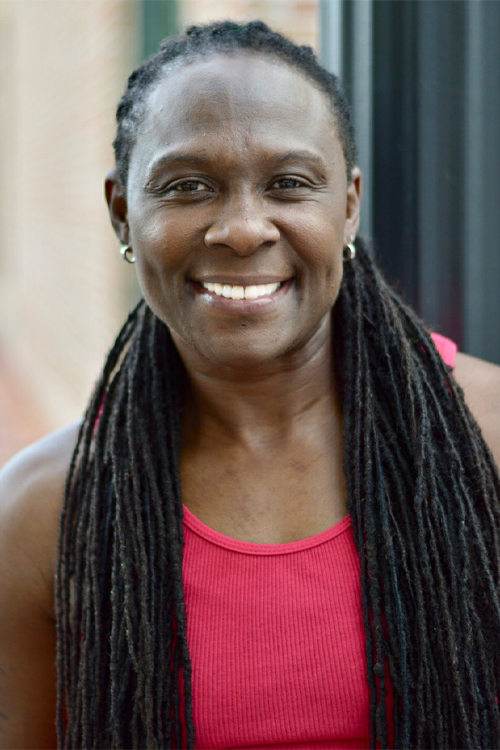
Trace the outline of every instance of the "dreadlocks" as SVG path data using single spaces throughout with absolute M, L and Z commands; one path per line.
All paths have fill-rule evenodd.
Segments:
M 361 582 L 371 709 L 371 744 L 389 747 L 385 668 L 387 664 L 394 692 L 395 748 L 491 748 L 500 746 L 500 719 L 497 699 L 500 687 L 500 477 L 491 454 L 464 400 L 463 393 L 442 361 L 425 326 L 384 281 L 367 244 L 358 237 L 356 260 L 346 264 L 339 296 L 333 310 L 333 343 L 344 414 L 343 439 L 349 510 L 361 563 Z M 183 517 L 179 470 L 184 369 L 166 325 L 141 301 L 129 316 L 108 357 L 82 423 L 67 480 L 59 534 L 57 592 L 58 745 L 73 748 L 195 747 L 190 664 L 182 583 Z M 133 74 L 118 110 L 117 161 L 124 186 L 134 130 L 148 90 L 172 58 L 245 47 L 281 57 L 317 82 L 312 53 L 285 40 L 258 21 L 244 26 L 228 23 L 189 29 L 184 37 L 163 44 L 158 55 Z M 344 103 L 336 122 L 348 122 Z M 342 135 L 352 133 L 351 125 L 339 126 Z M 347 164 L 355 149 L 345 150 Z

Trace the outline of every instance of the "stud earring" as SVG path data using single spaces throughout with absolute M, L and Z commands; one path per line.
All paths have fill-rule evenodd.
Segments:
M 127 254 L 132 252 L 131 246 L 123 244 L 125 245 L 122 245 L 120 250 L 122 258 L 122 259 L 131 264 L 136 262 L 136 258 L 132 255 Z
M 353 234 L 350 241 L 347 245 L 343 250 L 343 261 L 349 261 L 354 259 L 356 255 L 356 248 L 354 242 L 356 238 Z

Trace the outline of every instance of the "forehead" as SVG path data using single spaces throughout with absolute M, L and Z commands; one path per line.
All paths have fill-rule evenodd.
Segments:
M 137 134 L 135 150 L 144 158 L 151 158 L 159 147 L 187 144 L 201 147 L 215 138 L 219 142 L 246 150 L 258 143 L 272 149 L 277 146 L 316 148 L 327 159 L 338 153 L 340 146 L 336 132 L 335 120 L 328 97 L 302 73 L 294 68 L 271 57 L 244 52 L 240 54 L 216 54 L 187 62 L 182 60 L 167 66 L 160 80 L 147 97 L 144 117 Z

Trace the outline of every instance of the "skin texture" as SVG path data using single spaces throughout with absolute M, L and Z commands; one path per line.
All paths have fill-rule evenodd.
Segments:
M 56 695 L 56 633 L 54 599 L 54 579 L 56 567 L 58 526 L 66 477 L 72 452 L 77 440 L 78 423 L 74 423 L 51 434 L 16 455 L 0 472 L 0 748 L 55 748 L 57 744 L 55 725 Z
M 216 56 L 178 69 L 151 94 L 148 112 L 133 152 L 126 197 L 113 172 L 105 182 L 111 218 L 120 241 L 133 245 L 137 271 L 145 297 L 157 314 L 170 325 L 190 376 L 181 471 L 184 502 L 199 518 L 223 533 L 252 541 L 277 543 L 306 537 L 325 529 L 347 514 L 341 460 L 341 414 L 333 374 L 328 313 L 336 297 L 342 274 L 341 248 L 357 229 L 361 188 L 359 169 L 349 187 L 333 118 L 321 94 L 299 74 L 277 64 L 250 56 Z M 0 473 L 0 748 L 55 748 L 55 647 L 54 577 L 56 568 L 58 524 L 66 476 L 80 423 L 73 423 L 20 452 Z M 216 310 L 196 296 L 187 279 L 207 274 L 291 274 L 295 282 L 284 305 L 268 314 L 237 315 Z M 454 375 L 496 459 L 500 463 L 500 367 L 459 354 Z M 198 180 L 211 190 L 187 196 L 155 191 L 147 172 L 155 158 L 173 147 L 211 157 L 205 165 L 185 163 L 160 169 L 156 182 Z M 299 160 L 276 167 L 276 154 L 291 150 L 311 150 L 325 162 L 320 175 Z M 318 187 L 285 189 L 283 183 L 271 189 L 278 177 L 306 179 Z

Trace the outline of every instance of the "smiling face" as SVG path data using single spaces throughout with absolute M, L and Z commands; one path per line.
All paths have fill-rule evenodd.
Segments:
M 342 249 L 359 227 L 360 171 L 354 171 L 351 186 L 347 185 L 345 162 L 328 99 L 308 79 L 291 67 L 267 57 L 246 54 L 219 54 L 170 68 L 148 97 L 146 110 L 130 160 L 126 205 L 116 180 L 106 187 L 112 220 L 119 237 L 133 248 L 140 286 L 148 305 L 169 327 L 180 351 L 194 351 L 213 363 L 230 366 L 255 366 L 270 362 L 306 345 L 319 330 L 328 335 L 329 313 L 337 297 L 342 277 Z

